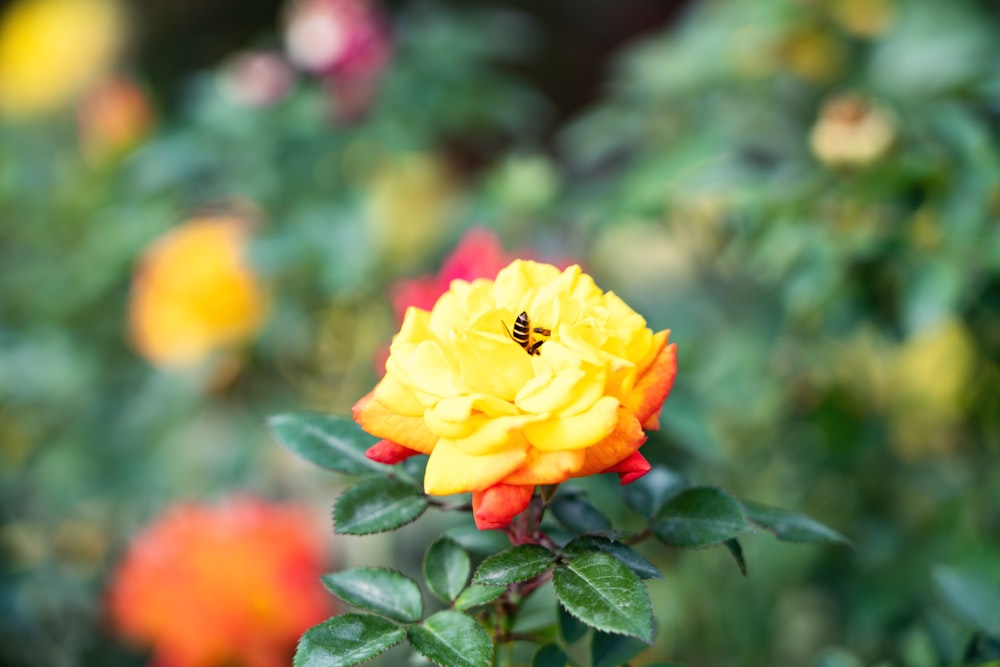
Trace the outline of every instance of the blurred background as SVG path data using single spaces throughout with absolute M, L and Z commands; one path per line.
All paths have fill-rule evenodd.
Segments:
M 308 597 L 319 572 L 365 563 L 418 571 L 422 550 L 451 520 L 433 513 L 397 533 L 371 538 L 332 537 L 328 509 L 344 484 L 279 450 L 265 428 L 268 414 L 307 409 L 343 415 L 374 384 L 405 305 L 431 303 L 453 277 L 491 276 L 513 256 L 579 264 L 679 343 L 681 371 L 645 457 L 748 498 L 808 513 L 853 539 L 856 548 L 792 546 L 754 535 L 744 541 L 750 576 L 743 578 L 725 551 L 677 552 L 646 545 L 667 578 L 650 584 L 659 627 L 655 646 L 633 664 L 669 660 L 694 665 L 936 666 L 1000 661 L 1000 12 L 990 0 L 755 0 L 486 2 L 327 0 L 20 0 L 0 2 L 0 665 L 265 666 L 287 664 L 299 632 L 332 611 L 332 602 Z M 194 623 L 184 612 L 224 598 L 218 615 L 196 620 L 219 647 L 177 629 Z M 248 636 L 269 638 L 263 650 L 236 649 Z M 287 579 L 267 577 L 292 570 L 305 582 L 301 593 Z M 390 653 L 375 664 L 403 664 L 405 653 Z M 618 493 L 598 479 L 589 494 Z

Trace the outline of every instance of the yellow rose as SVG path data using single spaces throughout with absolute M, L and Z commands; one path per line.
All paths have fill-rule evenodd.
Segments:
M 390 349 L 384 379 L 354 406 L 354 417 L 368 433 L 384 439 L 369 450 L 369 458 L 391 464 L 417 453 L 430 454 L 424 480 L 425 491 L 435 496 L 472 491 L 475 520 L 480 529 L 504 527 L 529 504 L 535 485 L 555 485 L 569 478 L 616 471 L 626 484 L 648 471 L 649 465 L 638 451 L 646 438 L 644 430 L 658 428 L 658 413 L 672 385 L 676 369 L 676 345 L 667 345 L 669 331 L 651 332 L 644 319 L 611 292 L 604 293 L 577 265 L 562 271 L 550 265 L 518 259 L 498 273 L 496 280 L 454 281 L 430 312 L 410 307 Z
M 245 222 L 235 216 L 192 219 L 158 239 L 143 255 L 133 284 L 129 314 L 130 335 L 134 348 L 151 363 L 164 368 L 182 368 L 195 366 L 214 353 L 223 351 L 252 337 L 264 323 L 267 310 L 267 300 L 263 289 L 245 258 L 247 235 Z
M 68 103 L 98 79 L 111 65 L 120 50 L 124 37 L 124 22 L 119 6 L 108 0 L 22 0 L 12 5 L 0 21 L 0 114 L 12 117 L 26 117 L 53 111 Z

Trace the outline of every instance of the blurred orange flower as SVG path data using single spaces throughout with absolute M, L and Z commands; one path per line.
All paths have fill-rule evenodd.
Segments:
M 651 468 L 639 451 L 646 438 L 645 430 L 657 428 L 659 411 L 672 386 L 676 370 L 676 345 L 668 344 L 669 331 L 652 332 L 643 318 L 612 293 L 603 291 L 576 265 L 562 271 L 548 264 L 516 259 L 492 280 L 454 281 L 429 312 L 411 306 L 392 344 L 384 379 L 354 406 L 354 417 L 367 432 L 384 439 L 369 450 L 368 457 L 389 464 L 418 453 L 430 454 L 424 478 L 424 491 L 435 496 L 471 492 L 475 519 L 479 529 L 502 528 L 528 506 L 536 485 L 558 484 L 570 478 L 606 472 L 619 473 L 623 485 L 641 476 Z
M 121 155 L 134 147 L 151 131 L 154 117 L 152 106 L 145 92 L 132 81 L 124 77 L 112 77 L 103 81 L 88 92 L 78 110 L 78 121 L 81 149 L 86 157 L 95 164 Z
M 245 667 L 285 667 L 290 664 L 296 642 L 303 631 L 331 615 L 331 601 L 317 581 L 324 567 L 323 550 L 311 520 L 296 506 L 272 505 L 250 498 L 236 498 L 214 507 L 190 503 L 173 506 L 134 539 L 112 579 L 108 599 L 109 618 L 118 632 L 132 641 L 152 647 L 154 664 L 164 667 L 217 667 L 224 664 Z
M 248 230 L 246 221 L 236 216 L 193 218 L 152 243 L 141 259 L 133 284 L 129 314 L 129 333 L 134 348 L 152 364 L 167 369 L 190 368 L 251 338 L 263 325 L 268 310 L 265 290 L 246 259 Z
M 110 68 L 124 41 L 125 23 L 119 5 L 111 0 L 19 0 L 10 7 L 0 20 L 0 114 L 15 118 L 28 117 L 53 111 L 69 103 Z

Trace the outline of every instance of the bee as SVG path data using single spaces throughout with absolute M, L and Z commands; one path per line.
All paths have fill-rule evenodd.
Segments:
M 542 336 L 551 336 L 551 330 L 543 327 L 537 327 L 531 328 L 527 312 L 523 311 L 517 316 L 512 332 L 502 320 L 501 322 L 505 331 L 510 338 L 524 349 L 530 355 L 536 355 L 540 354 L 539 349 L 545 341 L 545 339 L 535 340 L 533 334 L 538 334 Z

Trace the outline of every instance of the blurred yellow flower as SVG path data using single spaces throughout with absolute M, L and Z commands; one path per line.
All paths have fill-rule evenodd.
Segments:
M 129 315 L 129 332 L 134 348 L 153 365 L 168 369 L 189 368 L 252 338 L 264 323 L 268 310 L 265 290 L 246 259 L 247 235 L 246 221 L 237 217 L 207 217 L 193 219 L 166 234 L 151 245 L 141 259 L 133 283 Z
M 871 38 L 877 37 L 885 33 L 892 25 L 896 18 L 897 9 L 893 0 L 835 0 L 832 6 L 833 16 L 844 29 L 851 33 L 860 37 Z
M 0 19 L 0 115 L 15 118 L 29 117 L 53 111 L 69 103 L 109 69 L 124 42 L 125 21 L 119 6 L 110 0 L 17 0 Z
M 818 26 L 802 28 L 790 34 L 780 48 L 780 59 L 787 68 L 803 79 L 819 84 L 828 83 L 837 77 L 843 69 L 845 57 L 843 45 L 827 30 Z
M 968 389 L 976 364 L 975 348 L 969 333 L 961 323 L 955 320 L 947 320 L 907 340 L 897 353 L 893 367 L 893 389 L 889 408 L 892 415 L 896 449 L 904 458 L 918 458 L 947 451 L 951 443 L 945 432 L 949 428 L 955 426 L 964 414 Z
M 354 417 L 368 432 L 385 439 L 369 450 L 369 457 L 389 464 L 416 453 L 430 454 L 423 482 L 427 494 L 446 495 L 472 491 L 476 524 L 482 529 L 504 527 L 529 504 L 535 485 L 555 485 L 569 478 L 616 471 L 626 484 L 650 469 L 638 450 L 646 439 L 644 429 L 657 429 L 659 411 L 673 383 L 676 367 L 676 345 L 668 345 L 669 330 L 653 333 L 642 318 L 611 292 L 605 293 L 576 265 L 562 271 L 551 265 L 516 259 L 493 279 L 455 280 L 430 311 L 410 307 L 391 347 L 384 379 L 354 407 Z
M 451 228 L 457 193 L 452 175 L 446 165 L 434 156 L 418 154 L 387 157 L 376 169 L 369 180 L 366 214 L 374 236 L 386 260 L 392 262 L 401 269 L 419 262 Z
M 853 93 L 848 93 L 833 97 L 824 103 L 819 118 L 810 133 L 810 144 L 813 152 L 818 160 L 829 167 L 862 167 L 877 161 L 886 154 L 894 142 L 896 134 L 896 121 L 889 111 Z

